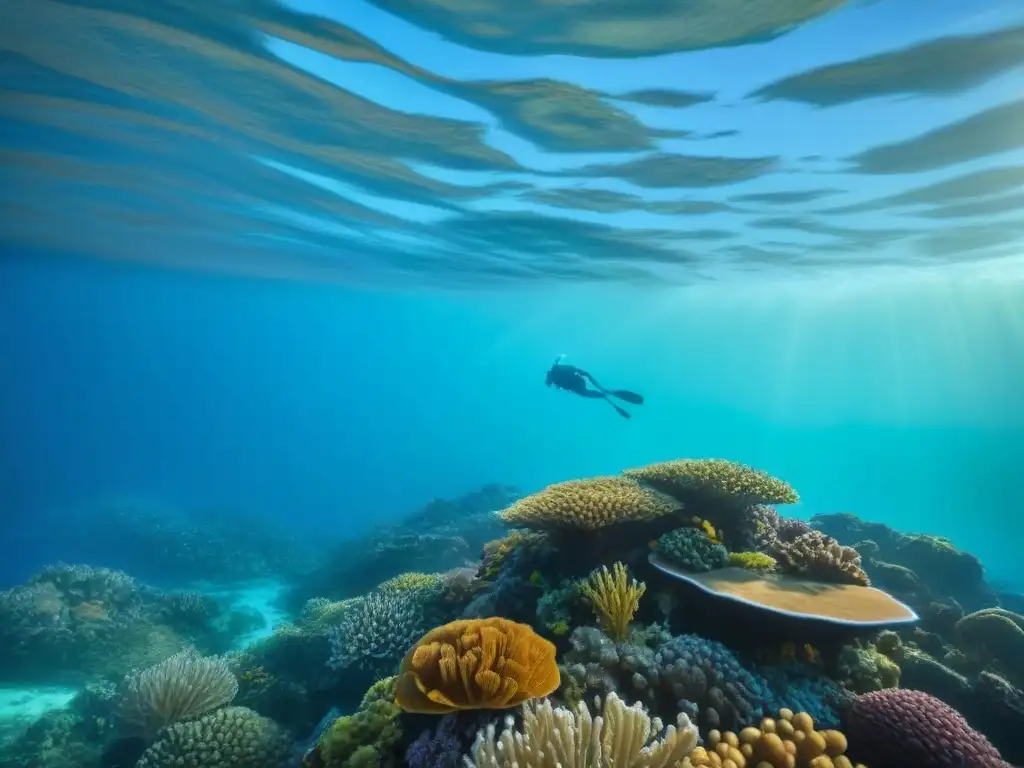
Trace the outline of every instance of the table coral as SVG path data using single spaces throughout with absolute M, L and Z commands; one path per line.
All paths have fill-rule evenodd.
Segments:
M 736 462 L 722 459 L 681 459 L 655 463 L 642 467 L 626 470 L 624 476 L 657 487 L 674 496 L 685 503 L 693 499 L 731 502 L 745 507 L 758 504 L 791 504 L 799 501 L 799 495 L 789 484 L 762 471 Z

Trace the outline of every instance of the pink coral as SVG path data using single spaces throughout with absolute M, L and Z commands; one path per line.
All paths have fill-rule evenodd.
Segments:
M 940 700 L 924 692 L 902 689 L 885 689 L 858 696 L 847 715 L 846 730 L 852 757 L 871 766 L 883 766 L 887 768 L 1010 768 L 984 735 L 972 729 L 960 714 Z

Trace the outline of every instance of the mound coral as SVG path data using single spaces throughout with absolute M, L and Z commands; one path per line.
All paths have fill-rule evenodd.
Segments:
M 555 646 L 535 633 L 529 626 L 500 618 L 486 618 L 455 621 L 432 630 L 419 640 L 402 661 L 396 687 L 396 701 L 404 711 L 432 714 L 442 714 L 462 709 L 497 709 L 514 707 L 531 698 L 546 696 L 559 686 L 559 673 L 555 658 Z
M 506 523 L 544 530 L 553 529 L 596 530 L 615 524 L 649 520 L 669 515 L 679 510 L 680 504 L 670 497 L 623 477 L 597 477 L 554 484 L 516 502 L 502 512 L 500 516 Z
M 886 689 L 865 694 L 856 698 L 848 714 L 846 731 L 854 756 L 871 766 L 883 766 L 887 768 L 982 768 L 1009 768 L 985 736 L 972 729 L 960 714 L 943 702 L 926 693 L 904 689 Z
M 776 565 L 775 559 L 765 554 L 758 552 L 736 552 L 728 554 L 728 565 L 736 567 L 740 567 L 752 570 L 772 570 Z
M 497 739 L 493 724 L 480 732 L 472 750 L 472 759 L 466 759 L 467 768 L 555 768 L 559 766 L 572 766 L 580 768 L 604 768 L 610 766 L 637 768 L 672 768 L 685 765 L 685 760 L 697 744 L 697 732 L 685 714 L 680 714 L 675 725 L 668 726 L 661 737 L 662 723 L 656 718 L 652 720 L 640 704 L 628 706 L 614 693 L 606 697 L 598 717 L 593 717 L 585 704 L 579 703 L 574 712 L 561 707 L 554 708 L 548 699 L 523 704 L 521 731 L 513 731 L 514 719 L 506 718 L 506 730 Z
M 763 717 L 759 727 L 746 727 L 737 734 L 729 731 L 722 733 L 715 731 L 709 735 L 708 744 L 710 750 L 704 747 L 697 747 L 690 756 L 691 764 L 696 768 L 745 768 L 750 765 L 759 768 L 852 768 L 853 764 L 846 755 L 847 740 L 843 733 L 835 730 L 818 731 L 811 716 L 803 712 L 794 714 L 790 709 L 781 709 L 777 719 Z
M 625 566 L 620 562 L 616 562 L 611 573 L 605 566 L 590 576 L 590 583 L 580 583 L 580 590 L 591 602 L 603 628 L 615 641 L 622 641 L 627 637 L 629 626 L 639 605 L 639 601 L 646 590 L 646 584 L 634 580 L 630 581 Z
M 388 674 L 424 630 L 425 623 L 421 603 L 408 591 L 389 590 L 373 592 L 360 599 L 342 614 L 340 623 L 331 629 L 328 635 L 331 651 L 327 664 L 333 669 L 341 669 L 353 666 L 374 671 L 380 674 Z
M 402 731 L 399 722 L 401 710 L 394 701 L 396 678 L 392 677 L 377 682 L 367 691 L 359 708 L 354 714 L 337 718 L 320 737 L 317 749 L 320 763 L 326 768 L 373 768 L 384 764 L 384 758 L 401 739 Z
M 671 562 L 689 571 L 700 572 L 724 567 L 728 561 L 728 553 L 724 546 L 715 542 L 702 530 L 691 528 L 679 528 L 665 534 L 658 538 L 655 544 L 655 551 Z
M 137 763 L 136 768 L 278 768 L 288 760 L 291 744 L 288 734 L 273 722 L 244 707 L 228 707 L 205 715 L 197 720 L 173 725 L 161 732 L 159 739 L 147 749 Z
M 736 462 L 720 459 L 681 459 L 661 462 L 623 472 L 626 477 L 654 486 L 685 503 L 692 501 L 705 502 L 728 502 L 745 507 L 760 504 L 789 504 L 798 502 L 799 496 L 789 484 L 762 471 Z
M 124 680 L 120 713 L 125 723 L 143 733 L 150 734 L 178 722 L 192 720 L 231 702 L 238 692 L 238 682 L 228 665 L 220 658 L 202 657 L 192 650 L 186 650 L 172 656 L 155 666 L 128 674 Z
M 850 584 L 824 583 L 788 574 L 762 573 L 740 568 L 728 567 L 705 573 L 688 573 L 663 560 L 652 552 L 648 559 L 656 568 L 678 580 L 685 582 L 710 595 L 726 598 L 749 607 L 789 616 L 851 626 L 885 626 L 916 622 L 919 618 L 910 608 L 884 592 L 871 587 L 863 587 Z
M 1015 682 L 1024 681 L 1024 616 L 999 608 L 989 608 L 972 613 L 960 619 L 954 627 L 954 638 L 960 649 L 998 662 Z
M 824 581 L 855 584 L 866 586 L 870 584 L 870 580 L 861 567 L 861 556 L 855 549 L 843 546 L 833 539 L 818 531 L 812 531 L 796 537 L 792 542 L 777 542 L 771 553 L 778 561 L 780 569 Z

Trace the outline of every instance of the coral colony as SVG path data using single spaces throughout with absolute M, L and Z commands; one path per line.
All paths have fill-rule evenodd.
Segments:
M 41 768 L 380 768 L 698 768 L 994 768 L 1024 761 L 1024 598 L 992 590 L 977 559 L 937 537 L 904 534 L 847 514 L 814 517 L 809 523 L 784 517 L 776 508 L 799 500 L 793 487 L 761 471 L 723 459 L 665 461 L 612 476 L 561 482 L 524 497 L 498 485 L 482 489 L 473 500 L 436 501 L 408 520 L 327 554 L 300 575 L 292 568 L 284 602 L 292 619 L 238 650 L 237 638 L 252 630 L 253 617 L 203 593 L 159 591 L 119 572 L 80 566 L 57 566 L 0 595 L 0 676 L 8 682 L 79 687 L 71 704 L 14 733 L 0 733 L 0 766 Z

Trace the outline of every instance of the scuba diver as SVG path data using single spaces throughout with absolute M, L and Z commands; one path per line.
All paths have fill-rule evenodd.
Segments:
M 562 364 L 565 354 L 558 356 L 546 376 L 546 385 L 576 394 L 586 398 L 600 398 L 606 400 L 623 418 L 631 418 L 631 414 L 612 401 L 611 397 L 637 405 L 643 404 L 644 398 L 640 395 L 627 390 L 608 390 L 602 387 L 593 376 L 586 371 L 570 365 Z M 588 383 L 593 385 L 594 389 L 588 387 Z

